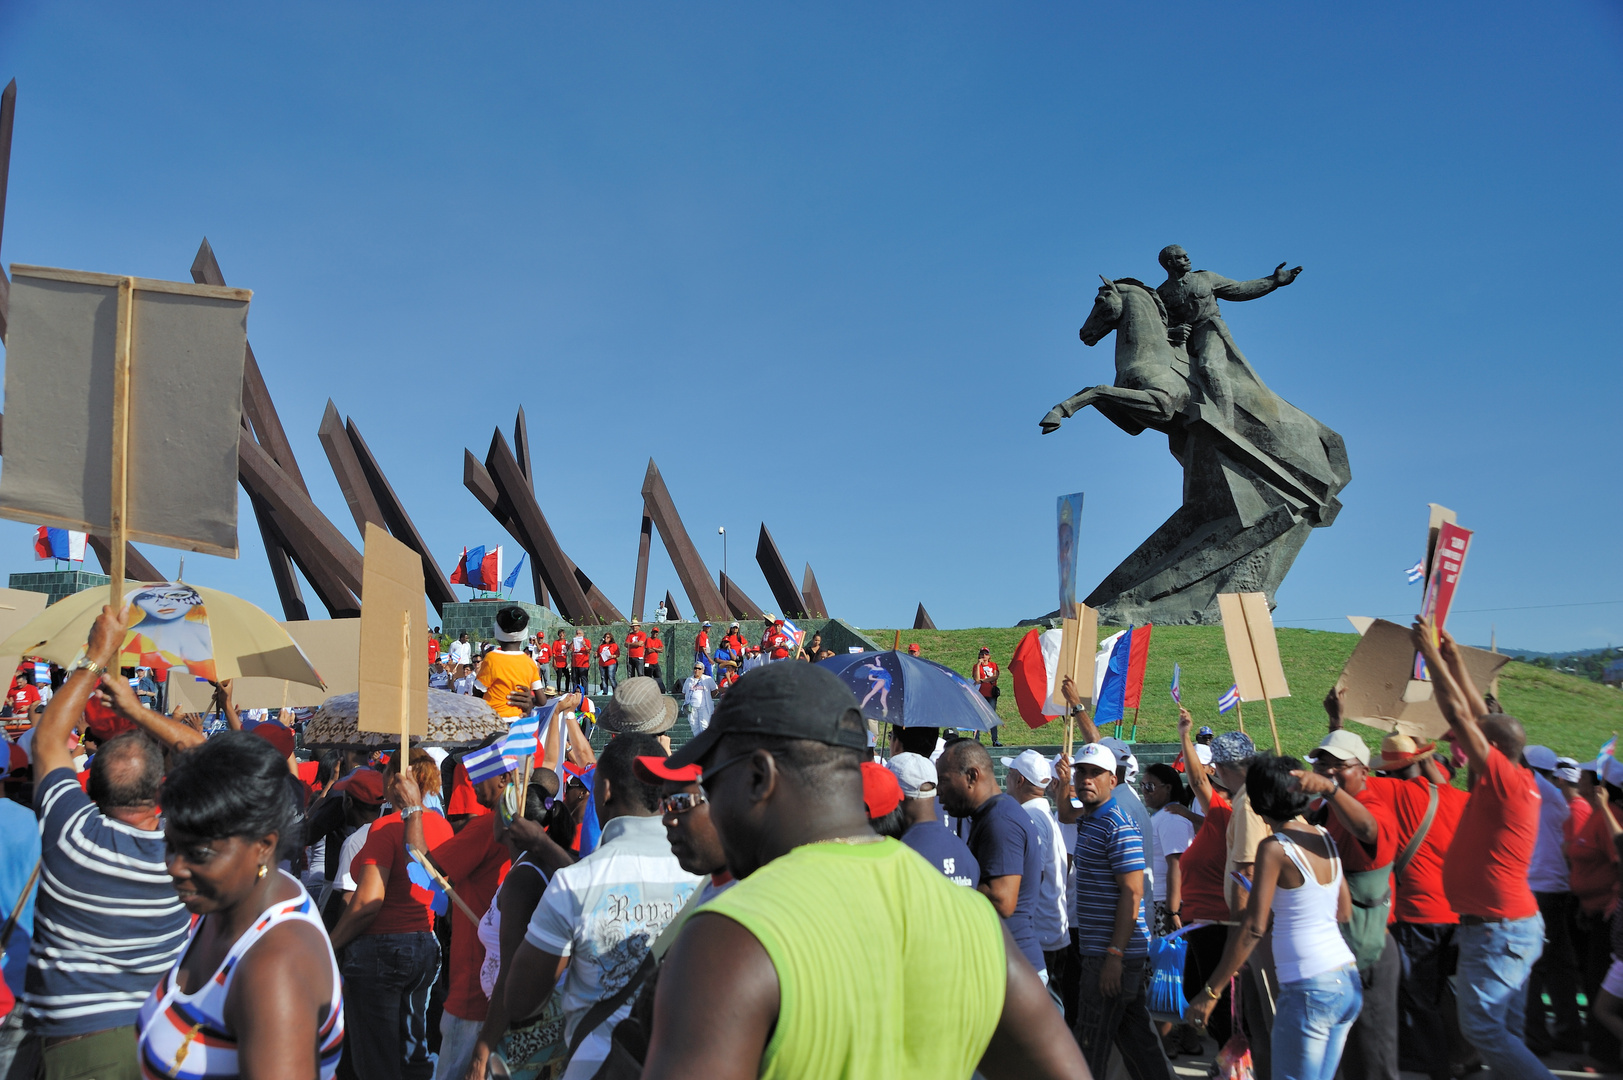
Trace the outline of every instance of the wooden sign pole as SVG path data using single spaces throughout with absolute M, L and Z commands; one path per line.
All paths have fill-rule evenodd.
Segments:
M 112 564 L 110 570 L 110 604 L 117 610 L 121 608 L 126 566 L 126 522 L 128 509 L 130 378 L 133 344 L 133 310 L 134 278 L 125 277 L 119 280 L 115 332 L 115 354 L 113 387 L 110 531 Z
M 1245 728 L 1243 716 L 1243 702 L 1236 702 L 1237 717 L 1240 733 L 1245 734 Z
M 1251 644 L 1251 656 L 1257 667 L 1259 685 L 1263 686 L 1265 691 L 1263 698 L 1269 719 L 1275 754 L 1279 755 L 1282 751 L 1277 725 L 1271 703 L 1271 698 L 1267 692 L 1267 685 L 1262 673 L 1262 666 L 1257 648 L 1256 631 L 1248 617 L 1246 623 L 1247 637 Z
M 411 632 L 412 621 L 410 611 L 403 613 L 403 630 L 400 719 L 401 731 L 401 771 L 404 772 L 409 766 L 410 712 L 410 694 Z

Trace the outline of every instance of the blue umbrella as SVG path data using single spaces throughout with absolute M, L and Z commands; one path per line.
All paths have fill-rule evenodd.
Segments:
M 866 718 L 899 727 L 920 726 L 989 732 L 1002 722 L 973 683 L 959 673 L 943 665 L 899 651 L 867 652 L 841 654 L 818 663 L 838 675 L 855 695 Z

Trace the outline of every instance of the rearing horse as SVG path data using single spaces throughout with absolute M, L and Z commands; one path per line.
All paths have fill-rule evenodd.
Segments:
M 1136 436 L 1147 427 L 1165 432 L 1190 400 L 1189 364 L 1182 349 L 1176 349 L 1167 341 L 1168 317 L 1164 303 L 1155 291 L 1132 277 L 1112 281 L 1104 276 L 1093 307 L 1078 336 L 1091 348 L 1113 330 L 1117 335 L 1115 356 L 1116 374 L 1114 385 L 1095 385 L 1054 406 L 1039 424 L 1044 435 L 1057 430 L 1062 422 L 1090 404 L 1127 432 Z

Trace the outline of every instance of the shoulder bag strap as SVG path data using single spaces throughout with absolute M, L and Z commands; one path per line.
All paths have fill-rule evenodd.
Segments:
M 588 1035 L 601 1025 L 634 994 L 658 963 L 651 950 L 625 985 L 611 997 L 593 1005 L 581 1019 L 569 1044 L 567 1056 L 572 1057 Z
M 1434 820 L 1440 799 L 1440 794 L 1436 783 L 1430 783 L 1428 806 L 1415 834 L 1396 859 L 1393 871 L 1396 877 L 1401 878 L 1404 872 L 1426 837 Z

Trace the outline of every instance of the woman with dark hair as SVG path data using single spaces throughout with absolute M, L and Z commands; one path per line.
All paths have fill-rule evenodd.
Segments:
M 1185 1012 L 1186 1021 L 1203 1025 L 1226 984 L 1235 975 L 1272 924 L 1272 947 L 1280 987 L 1271 1039 L 1272 1075 L 1279 1080 L 1333 1080 L 1348 1034 L 1362 1007 L 1362 988 L 1353 955 L 1338 927 L 1351 916 L 1351 899 L 1334 842 L 1323 828 L 1300 821 L 1313 796 L 1332 781 L 1305 771 L 1297 758 L 1269 755 L 1254 761 L 1247 774 L 1246 791 L 1251 806 L 1262 818 L 1272 834 L 1258 846 L 1251 893 L 1239 934 L 1231 936 L 1220 964 Z
M 345 1033 L 339 968 L 314 901 L 296 879 L 274 867 L 301 843 L 305 789 L 267 740 L 229 731 L 180 756 L 162 784 L 159 797 L 164 810 L 167 867 L 182 905 L 196 916 L 189 946 L 142 1007 L 139 1022 L 139 1049 L 144 1073 L 209 1080 L 226 1077 L 332 1080 Z

